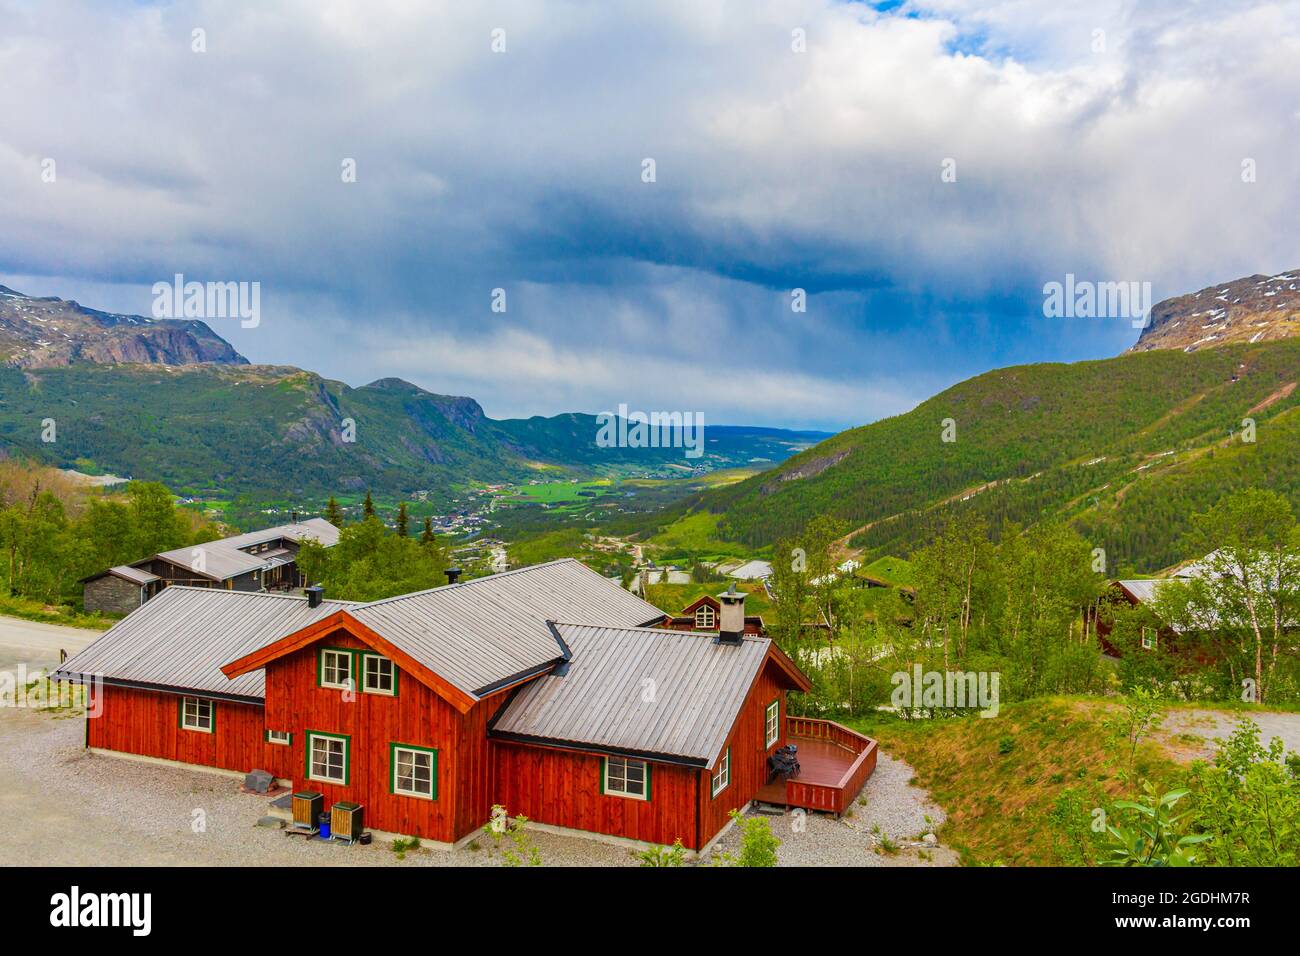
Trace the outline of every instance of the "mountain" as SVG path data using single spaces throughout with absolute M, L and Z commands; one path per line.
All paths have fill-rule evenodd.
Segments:
M 577 414 L 494 421 L 473 398 L 438 395 L 396 378 L 385 378 L 356 389 L 295 367 L 251 365 L 201 321 L 163 321 L 104 313 L 57 299 L 33 299 L 0 287 L 0 342 L 7 360 L 0 364 L 0 453 L 30 456 L 49 464 L 163 481 L 180 493 L 288 501 L 367 490 L 394 495 L 421 492 L 437 502 L 468 481 L 504 482 L 538 476 L 540 469 L 578 476 L 603 474 L 611 469 L 660 470 L 666 475 L 780 460 L 827 437 L 826 433 L 759 428 L 707 426 L 701 456 L 687 459 L 682 448 L 608 448 L 599 446 L 596 416 Z M 43 440 L 44 422 L 54 420 L 54 442 Z
M 32 298 L 0 285 L 0 362 L 13 367 L 26 368 L 62 367 L 77 364 L 111 364 L 134 363 L 185 365 L 204 362 L 247 365 L 247 361 L 201 320 L 160 320 L 140 316 L 107 313 L 83 307 L 79 303 L 52 297 Z
M 692 497 L 657 519 L 659 526 L 709 513 L 720 539 L 760 548 L 794 535 L 818 514 L 836 515 L 849 530 L 842 543 L 869 558 L 909 552 L 930 540 L 949 515 L 960 510 L 981 514 L 995 529 L 1006 519 L 1024 524 L 1051 518 L 1068 520 L 1106 551 L 1112 566 L 1151 572 L 1183 558 L 1180 540 L 1192 513 L 1209 507 L 1225 490 L 1247 485 L 1274 488 L 1290 496 L 1300 511 L 1300 345 L 1289 322 L 1294 292 L 1289 274 L 1269 279 L 1254 277 L 1212 288 L 1210 298 L 1226 296 L 1224 334 L 1240 339 L 1242 321 L 1251 332 L 1245 341 L 1182 342 L 1188 320 L 1209 305 L 1206 292 L 1168 301 L 1139 350 L 1110 359 L 1069 364 L 1035 364 L 991 371 L 951 387 L 905 414 L 845 431 L 753 478 Z M 1256 326 L 1264 303 L 1283 302 L 1269 326 Z M 946 419 L 955 422 L 955 441 L 943 441 Z M 1254 420 L 1254 435 L 1242 421 Z
M 1275 276 L 1255 275 L 1163 301 L 1152 307 L 1150 322 L 1130 351 L 1144 351 L 1154 349 L 1181 349 L 1188 351 L 1232 343 L 1271 341 L 1291 337 L 1300 332 L 1300 270 L 1291 270 Z

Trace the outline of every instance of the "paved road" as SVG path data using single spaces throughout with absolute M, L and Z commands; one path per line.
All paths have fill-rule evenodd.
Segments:
M 66 650 L 70 656 L 87 646 L 100 635 L 101 631 L 35 622 L 13 617 L 0 616 L 0 668 L 10 668 L 20 662 L 33 666 L 49 667 L 58 663 L 60 650 Z

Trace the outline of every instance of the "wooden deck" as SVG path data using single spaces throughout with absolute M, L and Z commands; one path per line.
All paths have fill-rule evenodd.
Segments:
M 831 721 L 797 717 L 787 717 L 788 742 L 797 745 L 801 773 L 787 780 L 775 779 L 759 789 L 754 799 L 770 804 L 843 814 L 855 798 L 876 766 L 877 746 L 875 741 Z

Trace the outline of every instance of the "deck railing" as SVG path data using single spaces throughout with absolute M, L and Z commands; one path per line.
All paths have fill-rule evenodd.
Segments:
M 877 743 L 873 740 L 833 721 L 811 718 L 787 716 L 787 735 L 791 738 L 825 740 L 840 746 L 857 755 L 836 784 L 812 784 L 793 779 L 786 779 L 786 797 L 788 805 L 843 814 L 875 767 L 877 759 Z

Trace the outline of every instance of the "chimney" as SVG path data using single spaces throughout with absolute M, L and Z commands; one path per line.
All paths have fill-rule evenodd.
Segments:
M 744 631 L 744 607 L 745 593 L 737 591 L 734 580 L 727 591 L 717 596 L 721 606 L 719 625 L 719 643 L 738 644 L 742 642 Z
M 305 589 L 309 608 L 316 608 L 320 606 L 323 600 L 324 592 L 323 586 L 317 584 Z
M 463 570 L 457 567 L 447 568 L 445 573 L 449 584 L 456 584 L 462 571 Z

